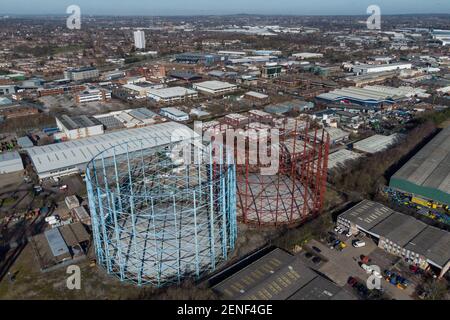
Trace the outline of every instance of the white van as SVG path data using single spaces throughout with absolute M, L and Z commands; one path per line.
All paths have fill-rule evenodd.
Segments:
M 366 245 L 366 243 L 365 242 L 360 240 L 357 240 L 353 242 L 353 247 L 358 248 L 365 247 Z

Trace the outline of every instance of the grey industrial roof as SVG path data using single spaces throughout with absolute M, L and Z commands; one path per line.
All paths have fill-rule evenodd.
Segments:
M 328 169 L 333 169 L 340 166 L 344 166 L 347 161 L 355 160 L 361 157 L 362 157 L 362 155 L 358 153 L 346 149 L 342 149 L 330 154 L 328 160 Z
M 450 194 L 450 127 L 443 130 L 430 142 L 424 147 L 414 156 L 398 171 L 394 174 L 393 178 L 405 180 L 417 185 L 430 188 L 437 189 Z
M 130 115 L 140 120 L 150 119 L 156 116 L 156 113 L 155 113 L 151 111 L 146 108 L 137 108 L 139 109 L 134 109 L 128 112 Z
M 363 201 L 341 214 L 340 217 L 348 220 L 360 226 L 364 229 L 368 231 L 375 227 L 379 223 L 394 213 L 394 211 L 388 208 L 381 204 L 367 200 L 363 200 Z
M 346 291 L 327 279 L 318 276 L 311 281 L 289 298 L 289 300 L 356 300 L 355 296 Z
M 410 241 L 405 247 L 406 249 L 420 254 L 426 257 L 430 261 L 436 264 L 440 267 L 443 267 L 450 259 L 450 232 L 445 231 L 431 226 L 427 226 L 426 228 Z
M 28 136 L 25 136 L 17 138 L 17 143 L 20 147 L 24 148 L 33 147 L 34 145 L 30 138 Z
M 122 122 L 115 117 L 116 116 L 110 115 L 112 116 L 98 117 L 97 120 L 98 120 L 104 125 L 106 129 L 114 129 L 123 128 L 124 126 Z
M 58 228 L 55 228 L 45 231 L 45 237 L 46 237 L 51 250 L 54 257 L 57 257 L 69 253 L 69 250 Z
M 381 222 L 370 230 L 371 232 L 382 236 L 388 239 L 399 246 L 403 247 L 415 236 L 420 232 L 428 226 L 426 224 L 414 218 L 400 213 L 395 212 Z
M 67 115 L 63 115 L 57 117 L 59 121 L 63 124 L 66 129 L 70 130 L 74 130 L 82 128 L 97 126 L 102 124 L 100 121 L 93 117 L 89 117 L 85 115 L 70 117 Z
M 21 159 L 20 154 L 16 151 L 13 151 L 9 152 L 4 152 L 0 153 L 0 162 L 7 162 Z
M 340 288 L 330 281 L 324 278 L 310 269 L 297 257 L 277 248 L 257 260 L 213 287 L 213 290 L 221 294 L 224 299 L 233 300 L 311 300 L 322 299 L 343 300 L 354 299 L 354 297 Z
M 165 108 L 161 108 L 161 112 L 162 111 L 172 114 L 172 115 L 182 117 L 188 115 L 187 113 L 177 108 L 173 107 L 167 107 Z
M 381 236 L 408 250 L 422 255 L 427 258 L 429 262 L 434 264 L 442 268 L 450 259 L 450 233 L 446 231 L 427 225 L 422 222 L 404 214 L 396 212 L 388 208 L 381 204 L 366 200 L 362 201 L 339 216 L 348 220 L 374 235 Z
M 141 149 L 141 147 L 146 148 L 167 144 L 171 142 L 183 140 L 181 137 L 189 137 L 194 136 L 194 132 L 186 126 L 173 122 L 164 123 L 135 129 L 122 130 L 91 137 L 65 142 L 30 148 L 27 151 L 38 173 L 43 173 L 81 165 L 88 163 L 93 158 L 100 153 L 115 146 L 116 154 L 121 154 L 126 152 L 124 143 L 128 142 L 128 148 L 130 152 Z M 112 151 L 105 152 L 105 157 L 112 156 Z
M 397 134 L 393 134 L 389 136 L 379 135 L 374 135 L 370 137 L 354 143 L 354 149 L 365 152 L 371 154 L 383 151 L 395 143 L 400 136 Z
M 223 298 L 235 300 L 242 299 L 255 299 L 265 300 L 270 299 L 275 300 L 286 299 L 294 293 L 301 287 L 313 279 L 317 275 L 303 264 L 295 257 L 280 249 L 276 249 L 262 257 L 245 268 L 237 272 L 214 287 L 213 289 L 223 295 Z

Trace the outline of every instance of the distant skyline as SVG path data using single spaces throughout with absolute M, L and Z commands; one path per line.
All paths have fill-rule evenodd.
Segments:
M 130 15 L 153 16 L 188 15 L 218 15 L 241 14 L 262 14 L 267 15 L 274 14 L 305 15 L 367 15 L 366 10 L 368 6 L 374 4 L 380 6 L 382 14 L 407 14 L 450 13 L 450 0 L 444 0 L 324 0 L 228 0 L 224 1 L 210 0 L 4 0 L 0 8 L 0 14 L 16 14 L 37 15 L 52 14 L 64 15 L 67 7 L 74 4 L 80 6 L 82 14 L 95 15 Z

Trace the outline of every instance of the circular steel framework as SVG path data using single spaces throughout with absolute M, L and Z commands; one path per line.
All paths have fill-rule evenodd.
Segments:
M 135 148 L 139 141 L 117 146 L 98 154 L 87 166 L 86 178 L 96 253 L 99 265 L 122 281 L 132 282 L 138 285 L 151 285 L 159 287 L 169 284 L 178 283 L 185 277 L 199 278 L 202 274 L 215 269 L 217 265 L 226 260 L 230 251 L 234 249 L 237 232 L 236 219 L 236 198 L 235 167 L 232 160 L 214 163 L 211 149 L 190 140 L 182 147 L 185 153 L 181 159 L 178 155 L 180 144 L 163 146 L 146 149 Z

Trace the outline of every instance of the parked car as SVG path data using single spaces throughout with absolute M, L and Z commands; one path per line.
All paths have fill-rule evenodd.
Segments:
M 312 249 L 317 252 L 320 253 L 322 252 L 321 249 L 317 248 L 319 247 L 313 246 L 312 245 Z
M 337 225 L 334 229 L 334 231 L 340 233 L 338 232 L 342 229 L 338 226 Z
M 346 237 L 350 238 L 352 235 L 351 231 L 349 231 L 346 233 Z
M 314 257 L 312 260 L 312 261 L 314 264 L 318 264 L 323 260 L 319 257 Z
M 306 252 L 305 255 L 306 258 L 309 259 L 314 256 L 313 255 L 313 254 L 309 252 Z

